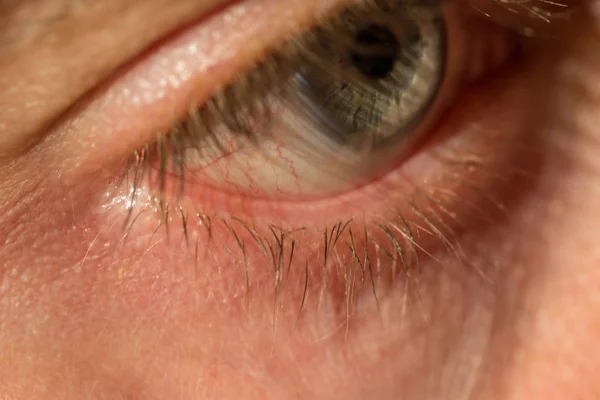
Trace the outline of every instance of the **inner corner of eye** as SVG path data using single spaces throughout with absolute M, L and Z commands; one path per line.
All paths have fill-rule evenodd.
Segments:
M 231 195 L 263 199 L 316 199 L 353 191 L 401 167 L 419 143 L 434 134 L 436 123 L 453 98 L 461 98 L 463 82 L 484 78 L 487 72 L 503 64 L 509 58 L 511 46 L 508 35 L 483 23 L 465 24 L 465 17 L 458 11 L 448 11 L 440 4 L 408 5 L 401 2 L 374 2 L 368 7 L 350 7 L 333 18 L 288 40 L 294 51 L 284 47 L 269 51 L 263 62 L 241 73 L 155 143 L 136 153 L 136 175 L 148 175 L 154 190 L 199 193 L 198 187 Z

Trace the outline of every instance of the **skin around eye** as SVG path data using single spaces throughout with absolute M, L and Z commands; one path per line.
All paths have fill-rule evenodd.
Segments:
M 526 60 L 458 92 L 456 103 L 444 114 L 435 133 L 412 159 L 374 182 L 338 196 L 307 203 L 253 200 L 206 187 L 188 185 L 182 196 L 157 199 L 156 186 L 148 185 L 143 173 L 120 161 L 154 135 L 161 135 L 189 105 L 210 94 L 209 86 L 201 83 L 212 79 L 215 85 L 242 68 L 244 55 L 255 60 L 258 49 L 248 47 L 245 37 L 226 37 L 234 42 L 219 42 L 219 32 L 231 31 L 233 26 L 248 26 L 247 35 L 264 33 L 267 39 L 256 45 L 263 49 L 272 33 L 293 32 L 299 24 L 282 23 L 280 28 L 255 24 L 256 16 L 251 7 L 233 6 L 162 46 L 96 94 L 60 132 L 47 138 L 60 148 L 92 142 L 94 150 L 58 160 L 63 184 L 72 185 L 86 175 L 113 182 L 102 191 L 83 195 L 91 200 L 91 221 L 110 221 L 98 237 L 111 248 L 119 248 L 119 255 L 135 266 L 120 273 L 149 282 L 150 271 L 169 280 L 174 276 L 189 277 L 190 271 L 212 277 L 202 285 L 206 291 L 216 284 L 225 284 L 216 295 L 243 311 L 249 306 L 243 302 L 254 292 L 263 299 L 283 296 L 281 278 L 295 282 L 284 290 L 290 312 L 299 315 L 306 308 L 316 307 L 327 298 L 335 316 L 324 329 L 331 329 L 353 313 L 359 298 L 372 307 L 386 294 L 399 296 L 393 289 L 410 283 L 417 274 L 422 281 L 436 280 L 443 259 L 460 264 L 465 250 L 457 248 L 458 237 L 484 223 L 487 216 L 501 213 L 507 178 L 521 169 L 522 158 L 518 150 L 523 142 L 521 128 L 529 116 L 514 104 L 527 102 L 536 91 L 530 90 L 537 80 L 525 72 L 531 67 Z M 481 57 L 489 51 L 481 41 L 473 64 L 487 60 L 492 66 L 502 61 L 502 57 Z M 505 47 L 503 32 L 487 25 L 495 50 Z M 167 284 L 163 295 L 185 298 L 191 293 L 173 293 Z M 471 79 L 488 68 L 470 66 Z M 362 295 L 366 283 L 372 286 L 372 295 Z M 468 58 L 467 43 L 458 53 Z M 321 299 L 307 303 L 309 295 Z M 270 14 L 261 7 L 262 19 Z M 94 172 L 97 166 L 105 166 L 101 173 Z M 279 3 L 269 3 L 275 13 Z M 466 61 L 455 54 L 455 63 Z M 74 137 L 71 132 L 83 133 L 84 137 Z M 507 54 L 503 49 L 489 54 Z M 487 271 L 476 271 L 485 279 Z M 117 134 L 123 140 L 113 141 Z M 461 30 L 456 36 L 467 34 Z
M 19 368 L 10 368 L 8 392 L 31 394 L 28 399 L 51 391 L 65 398 L 159 397 L 164 398 L 391 398 L 461 398 L 481 390 L 475 382 L 483 369 L 492 377 L 504 376 L 511 363 L 489 350 L 507 353 L 505 343 L 494 332 L 501 301 L 513 302 L 522 280 L 501 279 L 513 266 L 521 276 L 545 264 L 530 264 L 530 252 L 517 243 L 539 235 L 542 248 L 546 237 L 530 220 L 547 216 L 528 193 L 548 191 L 549 182 L 538 182 L 538 172 L 559 154 L 542 128 L 546 94 L 553 95 L 552 53 L 559 49 L 581 59 L 590 52 L 584 47 L 537 46 L 517 62 L 467 86 L 441 118 L 434 133 L 408 162 L 374 182 L 340 196 L 314 202 L 255 201 L 187 186 L 185 194 L 162 200 L 142 176 L 136 176 L 129 154 L 155 140 L 186 114 L 188 106 L 209 98 L 214 86 L 223 85 L 280 36 L 307 28 L 312 12 L 300 10 L 305 2 L 286 2 L 290 20 L 271 17 L 285 15 L 281 1 L 247 3 L 216 11 L 211 17 L 156 46 L 74 106 L 40 144 L 5 170 L 20 201 L 4 215 L 2 234 L 1 263 L 10 266 L 2 277 L 2 324 L 24 334 L 0 342 L 1 354 L 17 355 Z M 561 205 L 547 203 L 548 208 L 560 214 Z M 29 290 L 17 291 L 14 282 L 24 283 Z M 473 76 L 486 68 L 471 65 Z M 32 370 L 36 379 L 25 379 Z M 484 45 L 476 50 L 488 54 Z
M 159 136 L 180 118 L 181 111 L 210 95 L 211 89 L 240 71 L 246 63 L 283 35 L 308 25 L 309 11 L 288 13 L 301 21 L 281 20 L 280 25 L 255 24 L 257 19 L 281 12 L 281 3 L 252 2 L 227 8 L 156 49 L 74 111 L 78 116 L 63 125 L 59 131 L 49 136 L 47 146 L 69 156 L 50 162 L 59 168 L 62 185 L 76 185 L 84 175 L 112 183 L 99 192 L 81 194 L 90 200 L 92 212 L 86 225 L 107 224 L 98 236 L 109 248 L 119 248 L 119 255 L 135 266 L 122 273 L 148 279 L 151 271 L 162 276 L 188 276 L 190 272 L 220 276 L 209 284 L 222 280 L 228 284 L 218 294 L 228 301 L 244 298 L 257 291 L 262 299 L 280 296 L 282 275 L 296 283 L 286 289 L 291 311 L 299 315 L 305 307 L 314 307 L 321 303 L 305 304 L 309 292 L 329 299 L 335 312 L 332 324 L 340 323 L 355 306 L 342 306 L 349 298 L 354 305 L 367 281 L 381 297 L 401 282 L 407 285 L 418 271 L 425 271 L 419 279 L 434 280 L 442 259 L 448 258 L 459 264 L 464 256 L 456 243 L 459 237 L 502 208 L 506 176 L 516 172 L 521 158 L 514 143 L 522 144 L 520 128 L 529 116 L 513 104 L 526 102 L 535 92 L 530 89 L 536 80 L 521 71 L 531 68 L 525 61 L 457 93 L 456 102 L 444 115 L 431 139 L 406 163 L 372 183 L 343 194 L 314 202 L 255 200 L 202 186 L 187 185 L 182 197 L 157 198 L 156 186 L 148 185 L 143 173 L 121 161 L 155 135 Z M 489 51 L 482 40 L 473 55 L 467 51 L 468 28 L 451 34 L 449 38 L 463 37 L 452 63 L 465 62 L 470 67 L 471 79 L 488 68 L 472 66 L 485 60 L 492 66 L 501 62 L 507 45 L 502 31 L 487 25 L 490 42 L 501 57 L 481 57 Z M 482 22 L 473 15 L 462 16 L 473 27 Z M 245 27 L 243 35 L 226 35 L 235 27 Z M 263 40 L 249 46 L 246 37 L 257 35 Z M 376 296 L 366 296 L 365 304 L 380 301 Z M 69 147 L 90 151 L 64 151 Z M 190 293 L 170 293 L 186 297 Z M 496 171 L 508 171 L 499 177 Z M 484 278 L 488 272 L 478 271 Z M 235 308 L 246 309 L 242 303 Z

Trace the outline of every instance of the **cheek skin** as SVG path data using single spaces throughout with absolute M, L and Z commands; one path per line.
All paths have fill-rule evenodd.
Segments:
M 499 324 L 511 324 L 511 329 L 495 332 L 491 347 L 498 349 L 490 358 L 489 368 L 493 377 L 495 365 L 507 359 L 502 344 L 513 343 L 508 372 L 503 379 L 490 379 L 482 386 L 482 392 L 500 393 L 499 398 L 515 399 L 530 398 L 562 399 L 567 398 L 597 398 L 600 392 L 597 373 L 600 350 L 597 339 L 600 328 L 600 253 L 598 242 L 600 231 L 600 214 L 598 210 L 600 165 L 598 161 L 600 131 L 599 127 L 600 59 L 597 52 L 600 45 L 600 21 L 586 21 L 558 46 L 560 61 L 554 63 L 557 67 L 552 82 L 557 88 L 548 104 L 547 117 L 540 120 L 541 127 L 550 139 L 548 150 L 548 163 L 528 206 L 522 208 L 523 220 L 529 220 L 522 232 L 526 253 L 515 263 L 512 277 L 506 280 L 506 293 L 520 286 L 522 292 L 518 297 L 506 295 L 507 301 L 519 305 L 498 315 Z
M 176 215 L 168 237 L 153 217 L 138 216 L 127 238 L 123 239 L 124 216 L 118 204 L 106 210 L 102 206 L 114 199 L 114 191 L 106 198 L 106 176 L 96 176 L 70 187 L 49 179 L 21 203 L 11 205 L 0 230 L 2 274 L 0 354 L 12 354 L 9 365 L 0 365 L 0 376 L 7 377 L 9 396 L 47 400 L 40 388 L 76 399 L 92 393 L 99 398 L 174 398 L 181 397 L 263 399 L 274 398 L 396 398 L 397 392 L 416 397 L 459 398 L 473 391 L 482 398 L 595 398 L 600 391 L 594 384 L 599 320 L 597 235 L 598 166 L 597 91 L 594 85 L 600 63 L 592 58 L 599 41 L 594 38 L 567 49 L 560 59 L 571 60 L 575 68 L 557 67 L 554 97 L 542 119 L 522 94 L 531 91 L 531 80 L 524 78 L 523 93 L 514 93 L 514 108 L 535 119 L 524 127 L 524 118 L 498 117 L 498 123 L 515 122 L 502 137 L 508 147 L 511 133 L 529 128 L 544 151 L 543 162 L 508 165 L 502 156 L 493 172 L 515 169 L 526 177 L 527 189 L 516 199 L 500 199 L 510 217 L 496 218 L 482 230 L 466 229 L 459 240 L 464 256 L 445 251 L 436 254 L 439 264 L 427 258 L 416 290 L 414 280 L 378 281 L 379 310 L 369 289 L 359 293 L 359 285 L 345 285 L 343 276 L 334 275 L 328 287 L 316 267 L 322 254 L 320 241 L 306 232 L 296 245 L 296 259 L 310 262 L 311 279 L 303 313 L 298 312 L 305 292 L 303 268 L 294 267 L 282 285 L 280 297 L 274 297 L 275 273 L 259 263 L 265 256 L 246 233 L 238 236 L 247 243 L 245 264 L 238 241 L 217 221 L 212 247 L 200 246 L 197 269 L 195 235 L 205 237 L 208 224 L 190 226 L 188 250 Z M 515 147 L 525 147 L 524 154 L 532 158 L 536 153 L 526 141 L 514 139 Z M 483 271 L 497 283 L 487 286 L 476 272 Z M 31 166 L 17 165 L 14 169 L 36 176 Z M 245 265 L 250 267 L 251 291 L 246 287 Z M 467 358 L 473 369 L 461 376 L 457 367 L 463 370 Z M 574 106 L 564 107 L 563 98 L 572 99 Z M 433 376 L 438 388 L 425 387 Z M 351 323 L 345 323 L 348 309 L 353 311 Z M 351 297 L 344 291 L 350 287 L 357 290 Z
M 495 277 L 495 264 L 508 265 L 520 248 L 507 233 L 518 228 L 520 218 L 495 218 L 495 203 L 514 203 L 515 193 L 501 194 L 502 182 L 497 171 L 530 171 L 529 159 L 513 156 L 518 147 L 528 149 L 527 141 L 517 140 L 525 123 L 527 107 L 510 107 L 511 118 L 487 116 L 482 110 L 481 125 L 494 128 L 469 131 L 459 137 L 444 132 L 424 150 L 448 162 L 444 145 L 465 156 L 439 183 L 446 184 L 461 177 L 472 186 L 484 187 L 491 200 L 483 201 L 478 189 L 457 195 L 451 185 L 448 209 L 457 210 L 467 227 L 453 226 L 448 244 L 430 232 L 431 244 L 405 256 L 412 263 L 419 252 L 423 272 L 408 279 L 400 259 L 396 265 L 396 280 L 392 280 L 392 263 L 372 246 L 367 248 L 372 262 L 373 279 L 361 269 L 346 245 L 352 241 L 348 229 L 330 252 L 331 265 L 347 267 L 323 274 L 321 266 L 324 262 L 323 229 L 313 228 L 313 221 L 329 221 L 324 216 L 338 212 L 332 205 L 310 215 L 304 223 L 312 228 L 286 238 L 283 253 L 277 245 L 279 231 L 260 230 L 259 236 L 266 238 L 263 248 L 239 222 L 220 216 L 196 219 L 190 209 L 183 209 L 189 217 L 186 242 L 177 210 L 172 210 L 168 235 L 151 208 L 137 208 L 129 221 L 134 226 L 123 235 L 127 215 L 113 186 L 105 183 L 116 171 L 83 179 L 70 187 L 49 177 L 37 198 L 21 216 L 31 222 L 20 233 L 18 217 L 6 233 L 12 237 L 12 246 L 4 248 L 0 259 L 12 261 L 5 280 L 14 309 L 10 313 L 11 336 L 2 343 L 19 355 L 16 368 L 0 371 L 9 375 L 15 392 L 28 390 L 31 375 L 57 392 L 76 397 L 91 387 L 100 395 L 161 393 L 168 397 L 205 395 L 209 398 L 333 398 L 392 397 L 400 391 L 414 397 L 423 396 L 431 379 L 462 381 L 466 393 L 474 388 L 470 374 L 448 378 L 446 372 L 464 361 L 465 354 L 485 355 L 496 306 L 496 289 L 481 282 Z M 474 112 L 486 100 L 487 91 L 495 93 L 493 100 L 513 104 L 526 101 L 536 82 L 524 72 L 516 81 L 499 82 L 497 86 L 522 88 L 499 95 L 498 87 L 481 88 L 449 117 L 446 126 L 461 130 L 462 113 Z M 395 198 L 392 189 L 387 200 L 370 205 L 382 212 L 407 199 Z M 357 257 L 362 257 L 364 225 L 353 224 Z M 387 251 L 391 251 L 392 243 L 369 224 L 369 234 Z M 469 233 L 483 216 L 493 218 L 495 226 Z M 266 210 L 255 215 L 266 227 L 270 217 Z M 468 174 L 473 165 L 486 172 Z M 419 245 L 429 236 L 421 232 Z M 298 223 L 297 217 L 289 220 L 290 227 Z M 236 209 L 235 216 L 249 210 Z M 294 262 L 289 262 L 294 247 Z

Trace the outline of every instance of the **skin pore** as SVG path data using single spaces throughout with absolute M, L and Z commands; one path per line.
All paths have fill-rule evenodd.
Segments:
M 232 196 L 190 184 L 178 198 L 175 178 L 169 181 L 160 205 L 151 179 L 136 181 L 135 153 L 179 121 L 192 104 L 200 104 L 286 35 L 310 28 L 312 16 L 337 8 L 345 0 L 251 0 L 235 4 L 222 0 L 0 0 L 0 265 L 0 399 L 464 399 L 588 399 L 599 398 L 600 266 L 600 163 L 600 9 L 592 0 L 582 12 L 549 24 L 532 19 L 531 25 L 553 28 L 524 45 L 518 62 L 460 90 L 430 138 L 402 165 L 376 181 L 342 195 L 317 201 L 279 202 Z M 460 7 L 494 7 L 460 0 Z

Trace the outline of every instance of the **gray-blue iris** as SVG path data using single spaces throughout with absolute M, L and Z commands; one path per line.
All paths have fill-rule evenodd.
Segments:
M 435 98 L 444 76 L 446 57 L 445 24 L 440 12 L 411 11 L 404 5 L 396 10 L 360 19 L 350 16 L 346 21 L 342 20 L 335 28 L 323 29 L 315 34 L 311 51 L 312 56 L 294 76 L 294 83 L 297 88 L 294 101 L 317 126 L 335 140 L 349 146 L 363 148 L 367 146 L 372 148 L 394 139 L 405 136 L 415 129 Z

